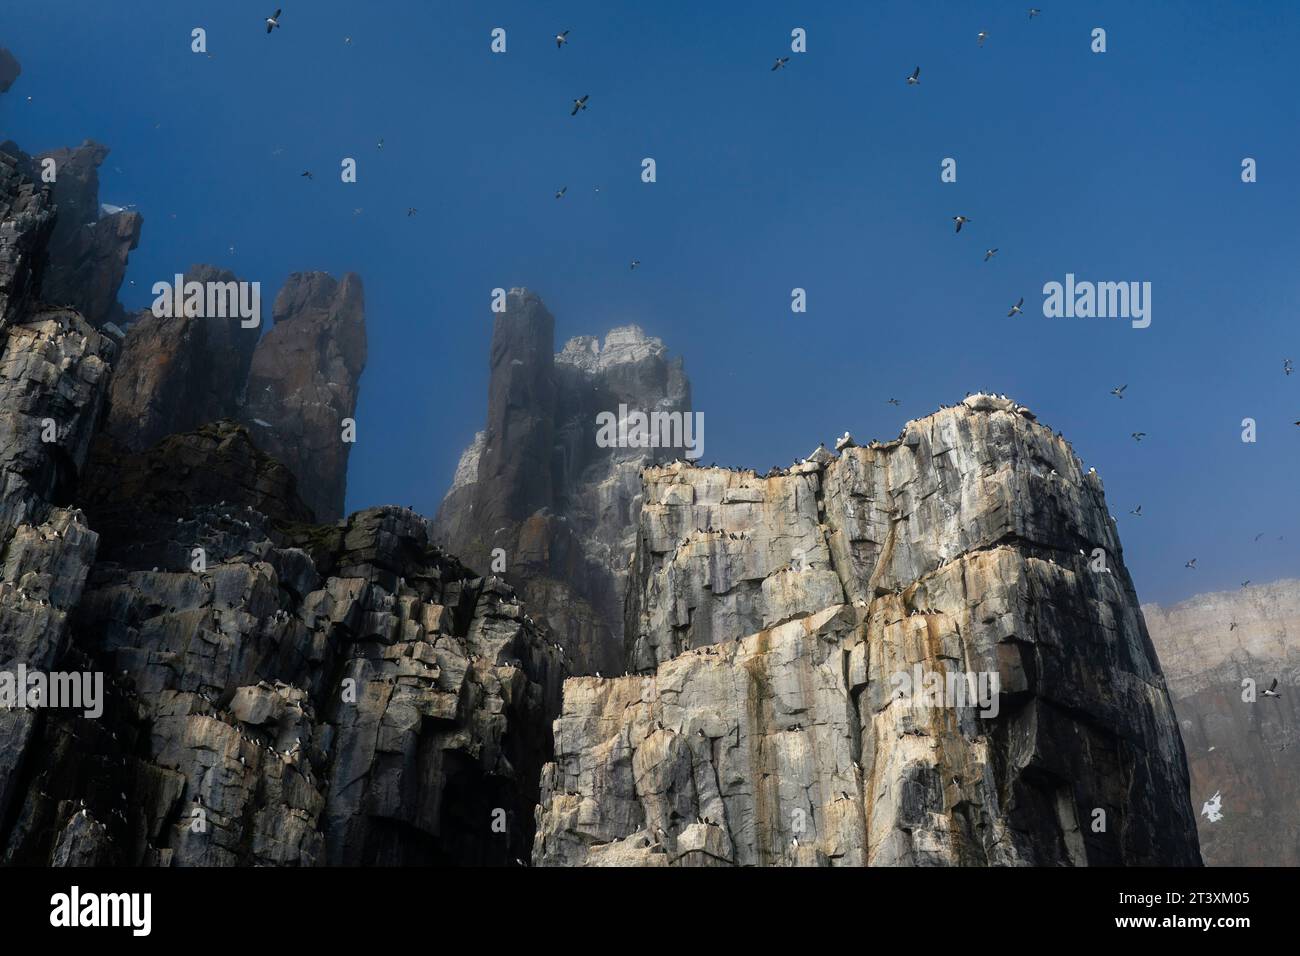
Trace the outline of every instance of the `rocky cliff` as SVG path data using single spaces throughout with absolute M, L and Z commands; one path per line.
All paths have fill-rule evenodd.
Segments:
M 1164 671 L 1187 749 L 1194 807 L 1200 810 L 1219 793 L 1218 813 L 1200 812 L 1197 821 L 1203 855 L 1207 865 L 1300 866 L 1300 703 L 1294 689 L 1300 685 L 1300 581 L 1290 580 L 1201 595 L 1168 608 L 1145 604 L 1143 611 Z M 1283 696 L 1266 699 L 1262 691 L 1277 679 Z M 1247 700 L 1245 681 L 1254 682 L 1254 701 Z
M 597 443 L 599 414 L 627 411 L 689 413 L 690 388 L 679 359 L 670 359 L 662 342 L 631 326 L 613 329 L 603 340 L 587 336 L 570 339 L 558 354 L 553 352 L 554 319 L 534 293 L 516 288 L 507 295 L 506 311 L 496 317 L 491 349 L 488 410 L 485 428 L 466 451 L 436 520 L 439 539 L 474 568 L 487 569 L 496 565 L 524 597 L 533 614 L 548 621 L 564 646 L 573 674 L 622 669 L 623 607 L 627 570 L 641 498 L 641 468 L 682 454 L 682 449 L 625 447 Z
M 272 327 L 265 335 L 236 321 L 143 312 L 132 318 L 113 380 L 104 448 L 96 456 L 111 463 L 122 449 L 139 453 L 169 435 L 223 419 L 237 419 L 248 426 L 258 447 L 286 465 L 299 480 L 300 493 L 318 520 L 331 523 L 343 516 L 350 442 L 345 440 L 343 423 L 354 415 L 367 353 L 362 282 L 354 273 L 337 280 L 325 273 L 293 273 L 275 298 Z M 232 272 L 197 264 L 184 273 L 184 282 L 223 283 L 240 281 Z
M 19 155 L 0 155 L 0 682 L 38 673 L 52 687 L 64 677 L 108 678 L 91 706 L 27 696 L 0 709 L 0 859 L 10 863 L 76 865 L 508 864 L 530 855 L 541 765 L 550 756 L 550 723 L 558 714 L 562 672 L 558 646 L 500 579 L 476 575 L 432 543 L 429 521 L 402 508 L 376 508 L 327 526 L 312 523 L 313 512 L 341 508 L 346 457 L 337 420 L 352 411 L 365 354 L 360 281 L 310 274 L 291 277 L 276 302 L 276 327 L 260 342 L 231 319 L 140 319 L 126 336 L 100 331 L 75 307 L 46 304 L 56 247 L 57 190 L 33 184 Z M 86 294 L 71 299 L 90 311 L 120 279 L 116 264 L 89 259 L 65 277 Z M 223 281 L 234 277 L 199 266 L 192 277 Z M 294 473 L 310 478 L 307 504 Z
M 556 760 L 545 769 L 534 861 L 544 865 L 663 865 L 1198 864 L 1199 860 L 1182 741 L 1097 476 L 1083 471 L 1067 445 L 1011 401 L 977 395 L 908 426 L 895 442 L 816 453 L 801 465 L 768 475 L 676 465 L 647 469 L 627 604 L 627 677 L 570 679 L 555 733 Z
M 122 325 L 126 317 L 117 297 L 127 267 L 129 255 L 138 245 L 143 225 L 143 215 L 133 210 L 101 205 L 98 170 L 110 152 L 107 146 L 88 140 L 76 148 L 61 148 L 29 157 L 10 141 L 0 145 L 0 150 L 13 158 L 26 177 L 36 183 L 50 183 L 58 220 L 48 241 L 49 265 L 41 287 L 44 300 L 78 311 L 89 324 L 98 328 L 109 322 Z M 44 173 L 49 162 L 53 171 L 52 183 Z

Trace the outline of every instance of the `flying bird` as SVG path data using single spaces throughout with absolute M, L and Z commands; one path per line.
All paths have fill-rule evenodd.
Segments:
M 987 250 L 984 256 L 984 261 L 987 262 L 998 252 L 998 248 L 994 247 Z
M 1137 516 L 1142 516 L 1142 506 L 1140 503 L 1136 508 L 1130 511 L 1130 514 Z
M 1241 582 L 1241 586 L 1244 590 L 1251 582 L 1250 579 L 1246 579 L 1248 580 Z
M 1147 434 L 1143 432 L 1134 432 L 1130 435 L 1136 442 L 1140 442 Z
M 770 70 L 774 72 L 780 69 L 786 65 L 790 58 L 788 57 L 780 57 L 776 59 Z
M 1110 393 L 1120 399 L 1124 397 L 1123 393 L 1128 388 L 1127 384 L 1119 386 L 1112 389 Z
M 974 221 L 963 215 L 957 215 L 952 218 L 956 225 L 955 233 L 959 233 L 963 225 L 968 222 Z
M 986 31 L 980 31 L 977 36 L 978 45 L 982 47 L 987 36 L 988 35 Z
M 562 186 L 555 194 L 555 198 L 558 199 L 563 198 L 567 191 L 567 186 Z
M 311 171 L 304 171 L 300 176 L 309 179 L 313 179 L 313 175 Z
M 920 69 L 918 65 L 912 74 L 908 76 L 906 81 L 908 85 L 919 85 L 919 77 Z
M 1269 688 L 1264 691 L 1264 697 L 1271 697 L 1280 698 L 1282 695 L 1277 691 L 1278 679 L 1274 678 Z
M 266 18 L 265 22 L 267 35 L 271 33 L 273 29 L 278 28 L 280 25 L 278 21 L 282 11 L 281 9 L 277 9 L 273 16 Z
M 410 217 L 415 216 L 418 210 L 414 207 L 408 207 L 407 216 Z
M 1037 8 L 1029 8 L 1028 15 L 1030 20 L 1041 14 L 1041 10 Z
M 1294 369 L 1293 361 L 1289 358 L 1284 360 L 1284 373 L 1289 376 L 1293 373 Z
M 567 39 L 570 30 L 565 30 L 555 36 L 557 47 L 559 49 L 568 42 Z
M 895 398 L 891 398 L 890 398 L 887 403 L 893 406 L 897 406 L 901 405 L 901 402 Z
M 1011 309 L 1007 314 L 1010 317 L 1023 312 L 1022 306 L 1024 301 L 1023 295 L 1016 304 Z
M 640 259 L 633 259 L 630 264 L 630 270 L 635 270 L 640 264 Z
M 1185 563 L 1185 568 L 1192 569 L 1196 569 L 1197 558 L 1194 558 Z
M 589 95 L 583 95 L 582 97 L 574 100 L 572 109 L 571 116 L 576 116 L 578 112 L 587 110 L 587 102 L 589 98 Z
M 384 139 L 381 137 L 378 141 L 377 145 L 377 149 L 382 151 L 384 147 Z

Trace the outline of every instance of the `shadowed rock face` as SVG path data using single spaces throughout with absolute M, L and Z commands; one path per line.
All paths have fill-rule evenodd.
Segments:
M 105 431 L 113 440 L 131 451 L 143 451 L 168 436 L 236 415 L 260 333 L 258 328 L 244 328 L 237 319 L 153 315 L 143 311 L 130 326 L 112 382 L 109 418 Z M 185 282 L 238 282 L 233 272 L 198 264 L 185 273 Z
M 895 443 L 814 455 L 807 463 L 773 476 L 675 465 L 648 469 L 627 603 L 626 638 L 630 677 L 569 680 L 555 733 L 556 761 L 545 769 L 535 860 L 538 864 L 757 865 L 1200 864 L 1182 741 L 1096 474 L 1083 472 L 1067 445 L 1011 401 L 978 396 L 909 425 Z M 927 683 L 968 675 L 976 682 L 967 697 L 934 698 Z M 922 685 L 911 689 L 901 679 L 919 667 Z
M 1143 612 L 1167 680 L 1188 753 L 1192 799 L 1205 863 L 1218 866 L 1300 866 L 1300 695 L 1300 581 L 1286 580 L 1232 591 L 1204 594 L 1170 607 L 1144 605 Z M 1199 810 L 1220 793 L 1219 821 Z M 1277 678 L 1282 697 L 1265 699 L 1261 693 Z M 1243 701 L 1245 679 L 1255 682 L 1255 702 Z
M 20 315 L 40 287 L 47 260 L 46 248 L 54 228 L 55 219 L 49 190 L 39 187 L 23 174 L 23 168 L 19 160 L 4 151 L 0 151 L 0 221 L 5 227 L 0 233 L 0 331 Z
M 54 159 L 56 176 L 52 189 L 58 220 L 49 242 L 49 267 L 42 286 L 45 300 L 77 310 L 92 326 L 101 327 L 107 322 L 122 323 L 125 315 L 116 297 L 125 275 L 130 252 L 138 245 L 144 218 L 136 211 L 101 214 L 98 169 L 111 150 L 88 139 L 81 146 L 47 151 L 25 161 L 31 178 L 39 182 L 42 160 Z
M 21 73 L 21 68 L 19 62 L 8 49 L 0 48 L 0 93 L 5 93 L 10 89 Z
M 549 725 L 558 713 L 561 676 L 558 648 L 499 579 L 478 577 L 432 544 L 427 521 L 400 508 L 366 510 L 330 527 L 315 526 L 290 468 L 266 454 L 244 425 L 230 421 L 205 422 L 196 431 L 168 434 L 188 419 L 150 403 L 153 391 L 182 404 L 190 418 L 229 412 L 248 369 L 277 390 L 288 419 L 313 400 L 351 411 L 364 354 L 359 281 L 300 275 L 288 284 L 262 366 L 251 360 L 251 341 L 188 322 L 144 322 L 128 343 L 111 415 L 105 414 L 116 344 L 73 311 L 39 306 L 39 268 L 49 236 L 48 195 L 22 181 L 15 164 L 0 158 L 0 524 L 0 667 L 107 675 L 102 715 L 88 718 L 78 710 L 0 709 L 0 859 L 8 863 L 66 865 L 504 864 L 530 854 L 541 765 L 550 755 Z
M 535 294 L 515 288 L 507 298 L 507 309 L 494 322 L 487 426 L 464 453 L 452 487 L 440 508 L 436 526 L 439 538 L 474 567 L 493 567 L 495 548 L 505 563 L 505 577 L 519 588 L 533 614 L 550 622 L 562 641 L 573 673 L 621 669 L 623 598 L 641 494 L 640 468 L 681 453 L 672 449 L 601 447 L 597 442 L 597 416 L 627 406 L 629 411 L 690 412 L 690 389 L 679 360 L 670 360 L 662 343 L 634 327 L 614 328 L 603 342 L 589 335 L 570 340 L 559 353 L 553 353 L 553 318 Z
M 301 494 L 320 522 L 332 522 L 343 515 L 348 459 L 352 445 L 343 439 L 344 420 L 355 415 L 360 380 L 367 358 L 363 289 L 360 277 L 349 273 L 339 281 L 322 272 L 292 274 L 274 300 L 274 325 L 257 346 L 248 377 L 245 406 L 239 418 L 249 425 L 258 447 L 284 463 L 298 476 Z
M 10 812 L 0 837 L 6 862 L 38 864 L 156 865 L 505 864 L 529 854 L 541 764 L 550 755 L 547 727 L 558 712 L 561 675 L 557 649 L 525 614 L 510 589 L 496 579 L 480 579 L 430 543 L 426 520 L 402 508 L 373 509 L 328 528 L 298 522 L 308 513 L 286 468 L 256 449 L 244 428 L 226 421 L 169 438 L 147 453 L 121 457 L 115 480 L 86 489 L 89 521 L 104 532 L 104 547 L 75 610 L 74 639 L 45 655 L 46 667 L 94 669 L 112 675 L 101 719 L 51 711 L 32 727 L 25 769 L 11 774 Z
M 236 419 L 247 425 L 258 448 L 285 464 L 298 479 L 299 492 L 319 521 L 332 522 L 342 517 L 350 443 L 343 441 L 343 420 L 354 416 L 367 351 L 361 279 L 350 273 L 338 281 L 323 273 L 292 274 L 275 300 L 273 328 L 262 337 L 259 328 L 244 328 L 238 318 L 139 315 L 127 334 L 113 382 L 107 433 L 114 444 L 136 452 L 149 448 L 164 437 L 222 419 Z M 238 282 L 234 273 L 198 264 L 185 273 L 185 282 Z

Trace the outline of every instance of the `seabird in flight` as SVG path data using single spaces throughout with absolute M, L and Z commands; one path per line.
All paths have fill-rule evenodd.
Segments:
M 1248 580 L 1241 582 L 1241 586 L 1244 590 L 1251 582 L 1250 579 L 1246 579 Z
M 780 57 L 775 60 L 774 64 L 771 68 L 771 71 L 775 72 L 785 66 L 785 65 L 789 60 L 789 56 L 785 57 Z
M 1196 563 L 1198 559 L 1194 558 L 1185 563 L 1185 568 L 1196 569 Z
M 1128 388 L 1127 384 L 1112 388 L 1110 393 L 1120 399 L 1124 397 L 1123 393 Z
M 1142 506 L 1140 503 L 1136 508 L 1130 511 L 1130 514 L 1137 516 L 1142 516 Z
M 986 31 L 980 31 L 977 35 L 978 46 L 982 47 L 987 36 L 988 35 Z
M 968 222 L 974 221 L 963 215 L 957 215 L 952 218 L 956 225 L 955 233 L 959 233 L 963 225 Z
M 555 198 L 559 199 L 563 198 L 567 191 L 567 185 L 560 188 L 555 194 Z
M 312 179 L 314 178 L 311 171 L 304 171 L 301 175 L 301 177 Z
M 1282 695 L 1277 691 L 1278 679 L 1274 678 L 1269 688 L 1268 688 L 1262 693 L 1266 697 L 1271 697 L 1280 698 Z
M 563 45 L 568 42 L 567 39 L 570 30 L 565 30 L 555 36 L 555 38 L 557 45 L 557 49 L 562 48 Z
M 633 259 L 630 264 L 630 270 L 635 270 L 640 264 L 640 259 Z
M 278 28 L 280 25 L 278 21 L 281 14 L 281 9 L 277 9 L 273 16 L 266 18 L 266 30 L 267 34 L 270 34 L 274 28 Z
M 893 406 L 897 406 L 901 405 L 901 402 L 895 398 L 891 398 L 890 398 L 887 403 Z
M 1289 376 L 1294 370 L 1294 366 L 1292 360 L 1288 358 L 1284 360 L 1284 373 Z
M 985 262 L 989 261 L 998 251 L 997 247 L 987 249 L 984 258 Z
M 1016 304 L 1011 309 L 1007 314 L 1010 317 L 1023 312 L 1022 306 L 1024 301 L 1023 295 Z
M 589 97 L 589 95 L 583 95 L 583 96 L 573 101 L 571 116 L 576 116 L 578 112 L 586 110 Z
M 919 77 L 920 69 L 918 65 L 912 74 L 906 78 L 907 85 L 919 85 Z
M 1030 20 L 1041 14 L 1041 10 L 1037 8 L 1029 8 L 1028 14 Z
M 1130 435 L 1136 442 L 1140 442 L 1147 434 L 1143 432 L 1134 432 Z

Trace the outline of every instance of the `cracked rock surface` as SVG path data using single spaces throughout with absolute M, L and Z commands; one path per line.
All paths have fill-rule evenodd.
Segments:
M 898 441 L 825 453 L 772 476 L 676 464 L 648 469 L 625 622 L 628 677 L 570 679 L 555 733 L 555 761 L 544 770 L 534 862 L 543 865 L 985 865 L 1200 864 L 1183 747 L 1168 695 L 1095 473 L 1084 473 L 1068 446 L 1010 400 L 978 395 L 907 426 Z M 944 698 L 901 683 L 898 674 L 918 674 L 953 690 Z

